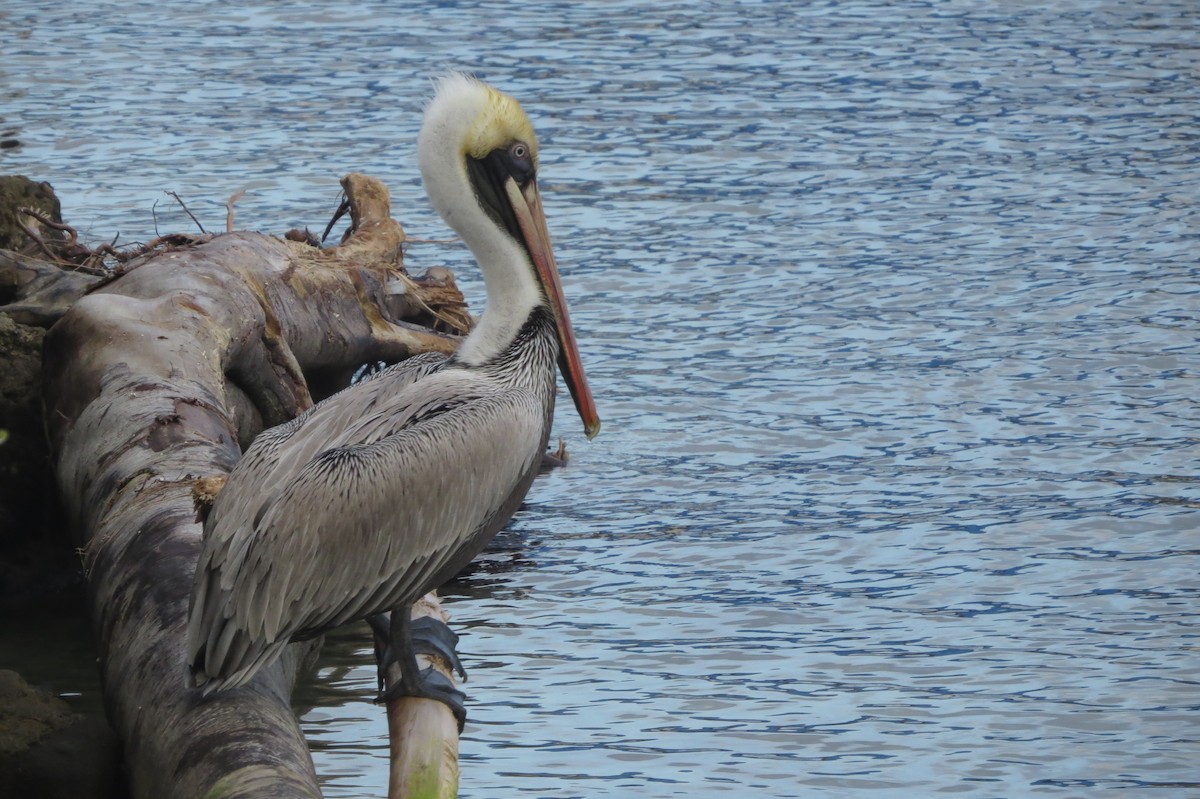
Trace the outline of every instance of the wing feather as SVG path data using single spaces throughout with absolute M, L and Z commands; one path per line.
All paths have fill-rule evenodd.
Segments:
M 381 397 L 400 397 L 418 381 L 441 369 L 447 357 L 434 352 L 413 357 L 377 372 L 306 410 L 290 421 L 260 433 L 239 461 L 206 519 L 204 541 L 197 568 L 189 613 L 188 657 L 198 675 L 205 674 L 204 650 L 214 631 L 226 624 L 227 597 L 235 590 L 235 578 L 245 560 L 253 537 L 244 533 L 255 528 L 269 498 L 275 495 L 291 476 L 320 449 L 319 439 L 343 432 L 347 421 L 362 417 L 361 408 L 375 405 Z
M 425 584 L 452 561 L 483 524 L 493 517 L 540 458 L 547 413 L 534 394 L 523 390 L 491 387 L 485 392 L 464 392 L 461 386 L 452 391 L 431 391 L 409 403 L 401 416 L 370 430 L 355 429 L 354 421 L 315 409 L 289 434 L 279 434 L 275 453 L 260 456 L 263 462 L 274 456 L 278 465 L 300 453 L 305 462 L 284 475 L 254 476 L 258 486 L 240 485 L 221 514 L 222 492 L 209 519 L 192 614 L 189 651 L 199 680 L 244 681 L 292 637 L 306 635 L 412 601 L 430 587 Z M 363 442 L 323 448 L 299 439 L 298 430 L 315 422 L 339 428 L 335 436 L 323 427 L 323 441 L 356 438 Z

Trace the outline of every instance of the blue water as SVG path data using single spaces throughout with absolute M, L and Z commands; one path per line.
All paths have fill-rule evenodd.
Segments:
M 223 230 L 226 198 L 242 188 L 236 226 L 273 232 L 326 221 L 345 171 L 368 171 L 391 185 L 396 215 L 416 238 L 446 236 L 421 194 L 412 153 L 431 74 L 466 67 L 522 98 L 541 135 L 542 191 L 604 431 L 588 444 L 565 402 L 556 425 L 574 459 L 536 484 L 526 507 L 481 565 L 444 592 L 469 673 L 469 721 L 461 745 L 461 797 L 969 797 L 1200 796 L 1198 370 L 1200 366 L 1200 7 L 1192 2 L 1124 2 L 552 2 L 357 4 L 98 3 L 88 12 L 38 1 L 0 9 L 0 121 L 24 146 L 0 152 L 0 169 L 52 181 L 71 221 L 97 239 L 142 240 L 192 224 L 162 192 L 175 189 L 209 229 Z M 332 635 L 316 684 L 301 689 L 303 718 L 328 797 L 384 796 L 388 749 L 364 630 Z M 482 286 L 463 248 L 413 244 L 409 268 L 449 264 L 479 310 Z

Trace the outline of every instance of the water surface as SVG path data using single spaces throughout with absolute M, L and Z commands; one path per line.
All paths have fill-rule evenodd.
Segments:
M 542 191 L 604 430 L 590 445 L 564 402 L 556 425 L 574 460 L 536 483 L 526 507 L 481 565 L 445 591 L 467 665 L 470 720 L 462 741 L 462 797 L 851 797 L 1200 796 L 1198 725 L 1197 362 L 1200 13 L 1192 2 L 781 2 L 533 3 L 354 4 L 100 3 L 88 14 L 42 1 L 4 7 L 0 109 L 24 146 L 0 153 L 0 168 L 53 182 L 70 220 L 97 239 L 145 240 L 160 232 L 190 224 L 161 192 L 176 189 L 209 228 L 222 229 L 225 198 L 244 187 L 237 225 L 267 231 L 323 224 L 336 201 L 338 175 L 360 169 L 389 182 L 398 216 L 416 237 L 445 236 L 419 189 L 412 152 L 431 73 L 467 67 L 521 97 L 542 136 Z M 337 633 L 300 707 L 328 797 L 384 795 L 388 752 L 363 630 Z M 481 285 L 463 248 L 414 244 L 409 266 L 452 265 L 479 309 Z

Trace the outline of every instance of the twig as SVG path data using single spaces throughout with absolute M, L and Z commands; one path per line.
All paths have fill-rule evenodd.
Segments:
M 50 248 L 37 231 L 27 225 L 18 214 L 15 220 L 26 236 L 36 243 L 41 250 L 50 258 L 56 261 L 58 260 L 58 255 L 50 249 Z M 18 213 L 29 210 L 27 209 L 18 209 Z
M 104 257 L 109 256 L 121 262 L 132 256 L 124 256 L 110 244 L 103 244 L 94 249 L 79 243 L 79 233 L 69 224 L 50 219 L 37 209 L 28 207 L 20 207 L 16 209 L 15 221 L 28 238 L 33 241 L 51 262 L 62 268 L 67 268 L 100 277 L 111 277 L 111 271 L 104 266 Z M 38 229 L 26 223 L 23 218 L 28 217 L 37 221 L 43 227 L 67 233 L 68 240 L 58 240 L 47 242 Z
M 391 277 L 405 284 L 406 289 L 405 294 L 413 299 L 419 307 L 427 312 L 434 318 L 446 324 L 452 331 L 457 330 L 466 331 L 471 325 L 463 325 L 463 319 L 444 316 L 428 304 L 421 295 L 426 288 L 403 273 L 397 272 Z M 460 307 L 465 307 L 465 303 L 461 303 Z
M 234 208 L 234 204 L 246 194 L 246 189 L 241 189 L 232 195 L 226 203 L 227 214 L 226 223 L 226 232 L 229 233 L 233 232 Z
M 77 244 L 78 238 L 78 233 L 74 228 L 67 224 L 55 221 L 47 217 L 35 208 L 27 207 L 21 207 L 17 209 L 19 213 L 32 217 L 45 226 L 63 232 L 67 232 L 70 238 L 66 246 L 73 247 Z
M 87 265 L 93 260 L 98 262 L 100 268 L 103 268 L 103 260 L 105 256 L 111 257 L 119 263 L 122 263 L 130 257 L 122 253 L 109 243 L 104 243 L 96 247 L 91 255 L 85 260 L 84 264 Z
M 186 205 L 178 195 L 178 194 L 172 191 L 166 191 L 165 193 L 175 199 L 176 201 L 198 227 L 202 234 L 207 234 L 207 232 L 199 221 L 191 212 Z

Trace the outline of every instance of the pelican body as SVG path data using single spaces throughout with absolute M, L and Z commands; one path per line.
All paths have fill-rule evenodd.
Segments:
M 478 553 L 519 507 L 539 468 L 551 427 L 559 365 L 590 439 L 600 425 L 581 364 L 546 227 L 536 183 L 537 145 L 531 124 L 516 100 L 474 79 L 456 74 L 443 79 L 426 113 L 417 147 L 425 187 L 436 210 L 469 246 L 484 274 L 488 303 L 480 322 L 451 357 L 428 354 L 392 366 L 310 408 L 292 421 L 260 434 L 234 469 L 206 519 L 188 620 L 188 651 L 191 680 L 207 694 L 244 685 L 292 641 L 313 637 L 338 625 L 392 611 L 392 647 L 405 676 L 403 693 L 447 700 L 444 690 L 416 675 L 408 622 L 411 603 L 453 576 Z

